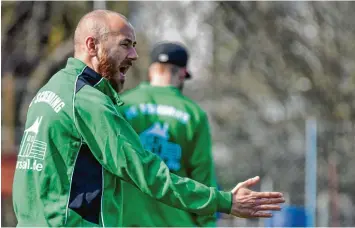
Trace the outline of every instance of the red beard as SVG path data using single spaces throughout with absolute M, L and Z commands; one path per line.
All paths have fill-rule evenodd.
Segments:
M 103 50 L 101 57 L 99 58 L 98 73 L 102 75 L 101 76 L 109 80 L 111 80 L 117 72 L 118 71 L 118 67 L 114 66 L 114 64 L 110 63 L 110 61 L 107 54 L 106 50 Z

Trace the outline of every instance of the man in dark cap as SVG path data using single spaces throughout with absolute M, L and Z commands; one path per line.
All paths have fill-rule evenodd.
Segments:
M 211 137 L 207 115 L 196 103 L 182 94 L 182 90 L 185 80 L 190 79 L 191 75 L 187 70 L 189 55 L 186 49 L 182 44 L 169 42 L 161 42 L 154 47 L 151 53 L 151 64 L 149 68 L 149 83 L 144 82 L 134 89 L 122 94 L 121 97 L 125 105 L 119 108 L 124 117 L 138 134 L 145 149 L 157 154 L 164 160 L 170 171 L 180 176 L 191 178 L 210 187 L 217 187 L 211 147 Z M 211 227 L 216 226 L 216 215 L 204 216 L 195 214 L 180 210 L 159 202 L 144 194 L 126 182 L 123 186 L 123 226 L 139 226 L 143 227 L 154 226 L 175 227 L 179 226 L 190 227 Z M 136 216 L 132 216 L 138 208 L 143 212 Z
M 183 95 L 182 90 L 185 80 L 190 79 L 191 75 L 187 70 L 189 55 L 186 49 L 181 43 L 161 42 L 154 47 L 151 53 L 151 64 L 149 68 L 149 83 L 142 83 L 136 88 L 121 95 L 125 105 L 121 107 L 122 114 L 140 136 L 141 141 L 145 149 L 157 154 L 164 160 L 171 172 L 184 177 L 188 177 L 211 187 L 217 187 L 211 148 L 211 137 L 206 113 L 193 101 Z M 161 203 L 142 193 L 130 184 L 125 184 L 123 188 L 124 199 L 127 203 L 123 202 L 123 226 L 162 226 L 167 227 L 176 226 L 195 227 L 216 226 L 216 215 L 201 216 L 174 208 Z M 137 216 L 131 216 L 137 208 L 145 208 L 145 212 Z

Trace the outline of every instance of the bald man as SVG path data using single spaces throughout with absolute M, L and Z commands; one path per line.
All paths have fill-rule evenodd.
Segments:
M 85 227 L 122 226 L 122 200 L 121 185 L 122 181 L 128 182 L 147 195 L 171 206 L 196 214 L 209 215 L 219 211 L 241 217 L 271 217 L 270 213 L 264 210 L 280 210 L 279 204 L 285 201 L 279 192 L 255 192 L 247 189 L 260 179 L 254 178 L 238 184 L 231 192 L 219 191 L 189 179 L 180 177 L 170 173 L 168 168 L 158 156 L 144 150 L 137 134 L 118 112 L 115 107 L 123 104 L 116 92 L 122 88 L 127 70 L 138 57 L 135 48 L 136 43 L 134 30 L 125 17 L 115 12 L 104 10 L 99 10 L 88 13 L 81 19 L 75 32 L 75 51 L 74 58 L 69 58 L 65 67 L 55 74 L 36 94 L 29 106 L 24 133 L 18 155 L 13 186 L 13 205 L 19 226 L 42 227 Z M 149 213 L 138 208 L 136 216 L 140 213 Z

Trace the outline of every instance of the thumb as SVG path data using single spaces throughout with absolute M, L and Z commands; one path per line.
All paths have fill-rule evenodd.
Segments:
M 239 189 L 243 187 L 247 188 L 252 186 L 259 182 L 260 181 L 260 177 L 259 176 L 255 176 L 257 177 L 251 178 L 245 181 L 238 184 L 232 191 L 232 193 L 234 193 Z

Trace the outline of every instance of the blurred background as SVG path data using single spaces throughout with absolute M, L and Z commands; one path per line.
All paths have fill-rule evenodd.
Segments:
M 78 21 L 86 13 L 96 8 L 105 8 L 119 12 L 128 17 L 136 30 L 139 59 L 129 72 L 125 89 L 134 88 L 141 80 L 147 80 L 148 55 L 152 45 L 161 40 L 180 41 L 187 46 L 191 54 L 190 68 L 194 78 L 186 83 L 184 93 L 202 106 L 208 114 L 213 136 L 213 150 L 219 182 L 222 189 L 229 190 L 237 183 L 258 174 L 263 181 L 254 189 L 280 191 L 285 193 L 287 201 L 284 212 L 289 214 L 280 218 L 297 217 L 300 226 L 355 226 L 355 126 L 355 2 L 289 2 L 198 2 L 194 1 L 172 2 L 155 2 L 123 1 L 119 2 L 51 1 L 1 2 L 1 82 L 2 120 L 1 127 L 2 203 L 1 226 L 16 226 L 16 220 L 13 213 L 11 196 L 12 178 L 18 148 L 22 135 L 28 105 L 39 88 L 48 80 L 51 75 L 64 66 L 67 58 L 73 55 L 73 32 Z M 232 218 L 226 215 L 221 215 L 219 226 L 274 226 L 282 220 L 253 220 Z M 296 222 L 284 224 L 283 226 L 297 226 Z

